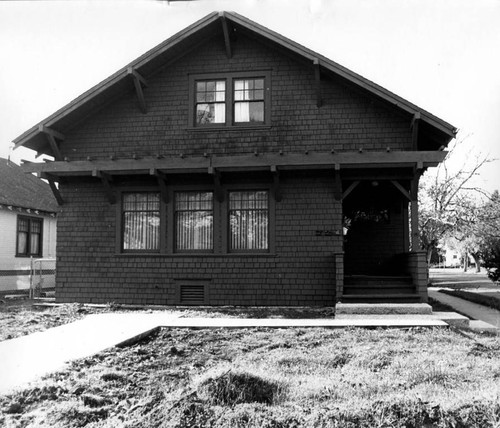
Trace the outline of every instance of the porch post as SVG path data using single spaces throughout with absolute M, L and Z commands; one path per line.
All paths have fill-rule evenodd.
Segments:
M 416 172 L 414 177 L 411 182 L 410 192 L 411 222 L 411 251 L 415 252 L 420 251 L 419 238 L 419 226 L 418 219 L 419 221 L 418 206 L 418 190 L 419 180 L 422 173 L 422 169 L 418 168 Z

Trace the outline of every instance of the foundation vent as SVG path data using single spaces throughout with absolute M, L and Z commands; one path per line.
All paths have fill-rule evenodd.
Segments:
M 205 284 L 180 284 L 180 303 L 187 305 L 201 305 L 205 304 Z

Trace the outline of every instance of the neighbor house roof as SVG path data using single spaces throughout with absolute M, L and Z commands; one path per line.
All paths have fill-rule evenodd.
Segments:
M 4 158 L 0 158 L 0 205 L 19 208 L 38 210 L 51 213 L 58 212 L 58 205 L 48 184 L 35 176 L 24 172 L 22 168 L 14 163 Z
M 14 140 L 15 147 L 23 146 L 47 154 L 54 155 L 50 142 L 47 138 L 47 134 L 64 139 L 64 134 L 79 122 L 103 106 L 117 98 L 125 91 L 134 89 L 134 79 L 146 78 L 162 67 L 172 63 L 216 34 L 224 33 L 227 51 L 231 51 L 230 32 L 234 31 L 243 33 L 295 55 L 300 59 L 318 66 L 322 74 L 335 76 L 368 92 L 403 111 L 420 119 L 432 132 L 436 137 L 436 144 L 446 144 L 454 138 L 457 130 L 452 125 L 380 86 L 327 58 L 234 12 L 213 12 L 163 42 L 138 58 L 25 132 Z

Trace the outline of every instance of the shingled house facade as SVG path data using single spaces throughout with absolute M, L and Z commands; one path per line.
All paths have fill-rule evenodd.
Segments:
M 456 133 L 451 125 L 328 59 L 237 14 L 224 12 L 211 14 L 162 43 L 17 138 L 15 144 L 54 156 L 53 162 L 27 164 L 25 168 L 48 179 L 63 209 L 58 222 L 56 300 L 100 303 L 242 305 L 333 305 L 337 302 L 364 301 L 426 302 L 427 274 L 425 256 L 418 249 L 418 179 L 425 170 L 440 163 L 447 153 L 443 150 Z

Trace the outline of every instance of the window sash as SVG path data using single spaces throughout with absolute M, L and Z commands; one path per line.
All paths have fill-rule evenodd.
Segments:
M 268 191 L 233 191 L 229 193 L 229 233 L 230 237 L 229 242 L 230 251 L 269 251 L 269 198 Z
M 213 192 L 193 192 L 177 192 L 175 200 L 175 212 L 174 216 L 175 222 L 175 252 L 198 251 L 213 251 Z
M 41 256 L 42 252 L 42 235 L 43 219 L 36 218 L 18 217 L 17 228 L 17 242 L 16 255 L 21 256 Z
M 226 84 L 225 80 L 211 80 L 209 81 L 197 81 L 195 89 L 195 121 L 196 125 L 223 124 L 226 122 Z
M 127 193 L 123 194 L 122 212 L 122 247 L 123 251 L 159 251 L 160 247 L 160 196 L 158 192 L 141 192 L 137 193 Z

